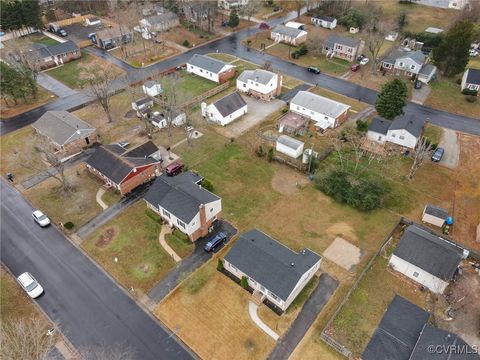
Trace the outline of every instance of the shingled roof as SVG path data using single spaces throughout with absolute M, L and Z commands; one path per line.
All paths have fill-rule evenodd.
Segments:
M 225 117 L 246 106 L 247 104 L 238 92 L 234 92 L 220 99 L 213 104 L 217 109 L 223 117 Z
M 69 40 L 68 41 L 61 43 L 60 42 L 49 46 L 42 44 L 34 44 L 33 48 L 27 53 L 27 57 L 32 60 L 43 59 L 53 56 L 56 56 L 73 52 L 80 51 L 78 47 L 73 41 Z
M 360 41 L 356 39 L 349 37 L 342 36 L 334 34 L 328 36 L 325 43 L 328 48 L 334 48 L 335 44 L 345 45 L 346 46 L 354 48 L 358 47 L 360 43 Z
M 469 84 L 473 84 L 480 85 L 480 70 L 478 69 L 474 69 L 470 68 L 466 70 L 467 74 L 466 79 L 466 83 Z
M 254 70 L 245 70 L 238 78 L 239 81 L 246 82 L 249 80 L 251 80 L 264 85 L 268 84 L 271 80 L 276 74 L 272 72 L 265 70 L 261 69 L 258 69 Z
M 368 128 L 368 131 L 370 131 L 385 135 L 386 135 L 390 126 L 392 122 L 385 119 L 379 117 L 375 117 L 371 123 Z
M 217 74 L 228 64 L 224 62 L 217 59 L 215 59 L 205 55 L 195 54 L 190 59 L 187 63 L 188 64 L 198 67 L 211 72 Z
M 328 116 L 334 118 L 336 118 L 342 114 L 351 107 L 350 106 L 330 99 L 307 91 L 299 91 L 293 98 L 290 103 L 294 105 L 298 105 L 305 108 Z
M 278 33 L 289 37 L 296 38 L 303 33 L 305 33 L 305 31 L 298 29 L 290 27 L 288 27 L 284 25 L 277 25 L 272 29 L 272 33 Z
M 396 117 L 392 122 L 388 130 L 404 130 L 408 132 L 417 138 L 419 138 L 422 133 L 425 124 L 425 120 L 417 117 L 413 115 L 404 115 Z

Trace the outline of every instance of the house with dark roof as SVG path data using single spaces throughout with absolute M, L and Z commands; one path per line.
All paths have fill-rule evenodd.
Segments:
M 123 146 L 119 144 L 106 145 L 98 147 L 95 151 L 86 161 L 86 166 L 89 171 L 104 181 L 106 185 L 119 191 L 121 195 L 125 195 L 137 187 L 154 179 L 160 167 L 159 149 L 151 140 L 141 145 L 131 149 L 127 149 Z
M 466 89 L 477 92 L 477 96 L 480 95 L 480 69 L 475 69 L 469 68 L 467 69 L 466 69 L 462 77 L 461 88 L 462 92 Z
M 424 209 L 422 216 L 422 222 L 431 224 L 440 227 L 442 227 L 448 217 L 448 212 L 447 210 L 437 206 L 431 204 L 427 204 Z
M 404 232 L 389 261 L 389 265 L 394 270 L 399 272 L 435 293 L 442 294 L 449 283 L 453 280 L 462 259 L 468 257 L 468 251 L 461 248 L 447 240 L 428 231 L 415 224 L 407 227 Z
M 207 106 L 206 102 L 201 104 L 202 112 L 203 117 L 210 121 L 220 125 L 224 126 L 232 122 L 247 113 L 248 108 L 246 102 L 238 92 L 234 92 L 222 98 Z
M 238 90 L 265 101 L 269 101 L 280 95 L 282 88 L 282 84 L 283 76 L 279 74 L 261 69 L 257 69 L 255 70 L 246 70 L 237 78 L 236 85 Z
M 367 139 L 383 144 L 387 142 L 411 149 L 415 149 L 417 144 L 421 137 L 424 131 L 425 121 L 416 117 L 413 115 L 402 115 L 397 117 L 392 121 L 384 119 L 380 117 L 375 117 L 369 126 L 367 134 Z
M 47 138 L 53 147 L 54 151 L 66 157 L 79 153 L 84 149 L 91 146 L 97 142 L 97 138 L 96 129 L 76 116 L 66 111 L 46 111 L 32 126 L 38 134 Z
M 308 249 L 304 249 L 297 253 L 257 229 L 253 229 L 241 235 L 224 259 L 224 268 L 238 279 L 246 277 L 249 285 L 255 293 L 261 296 L 262 301 L 267 299 L 282 311 L 285 311 L 309 281 L 320 268 L 321 258 L 318 254 Z
M 416 75 L 418 80 L 427 83 L 435 76 L 437 69 L 433 64 L 428 64 L 427 61 L 428 57 L 419 50 L 413 51 L 407 51 L 400 49 L 393 49 L 382 61 L 382 68 L 386 73 L 411 77 Z
M 221 84 L 227 81 L 235 75 L 235 66 L 226 63 L 220 60 L 215 59 L 205 55 L 195 54 L 190 59 L 186 64 L 186 68 L 187 72 L 200 76 L 207 79 Z
M 60 42 L 49 46 L 42 44 L 34 44 L 30 50 L 26 54 L 25 58 L 29 67 L 34 70 L 43 70 L 58 66 L 76 59 L 81 58 L 81 53 L 79 47 L 71 40 L 61 43 Z
M 313 16 L 311 19 L 311 23 L 316 26 L 319 26 L 324 28 L 333 29 L 337 26 L 337 19 L 333 17 L 323 15 L 319 15 L 317 16 Z
M 180 231 L 189 236 L 191 241 L 195 241 L 208 234 L 211 230 L 214 222 L 221 217 L 222 206 L 220 197 L 210 192 L 201 186 L 202 177 L 192 172 L 185 172 L 173 177 L 170 177 L 164 174 L 157 178 L 144 197 L 148 207 L 162 217 L 171 227 L 175 227 Z
M 360 44 L 361 44 L 359 40 L 349 37 L 332 34 L 326 40 L 322 52 L 326 54 L 329 58 L 335 57 L 343 59 L 352 62 L 356 59 L 356 56 L 359 51 Z
M 179 25 L 180 24 L 178 15 L 168 10 L 163 9 L 161 13 L 156 13 L 155 15 L 149 16 L 140 20 L 140 24 L 141 28 L 145 31 L 149 33 L 156 32 L 161 32 L 166 31 Z
M 101 49 L 108 50 L 121 46 L 122 44 L 126 44 L 130 43 L 133 39 L 133 32 L 127 28 L 119 25 L 115 25 L 113 26 L 104 28 L 94 33 L 90 36 L 91 42 Z
M 272 29 L 270 34 L 270 38 L 275 42 L 281 42 L 295 46 L 304 43 L 307 39 L 307 32 L 301 29 L 279 24 Z
M 386 142 L 388 130 L 392 122 L 379 117 L 375 117 L 370 124 L 368 128 L 367 135 L 368 139 L 382 144 Z
M 470 346 L 456 334 L 435 327 L 428 324 L 430 314 L 426 311 L 399 295 L 395 295 L 388 307 L 373 335 L 366 347 L 361 357 L 362 360 L 479 360 L 480 358 Z

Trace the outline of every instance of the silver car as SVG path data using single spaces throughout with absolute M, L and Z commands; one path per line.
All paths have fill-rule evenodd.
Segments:
M 32 216 L 35 222 L 42 227 L 46 227 L 47 226 L 51 223 L 49 218 L 42 212 L 39 210 L 37 210 L 32 213 Z
M 20 275 L 17 279 L 18 282 L 31 298 L 36 298 L 40 296 L 44 291 L 43 288 L 30 273 L 26 272 Z

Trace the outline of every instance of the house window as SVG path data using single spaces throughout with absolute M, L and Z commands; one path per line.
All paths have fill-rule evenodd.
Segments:
M 399 66 L 402 67 L 404 66 L 404 63 L 403 62 L 399 62 Z
M 244 89 L 246 86 L 245 82 L 243 85 Z
M 414 272 L 413 275 L 413 277 L 418 278 L 419 274 L 418 272 Z
M 249 277 L 250 281 L 254 284 L 257 284 L 257 282 L 253 279 Z
M 325 115 L 324 120 L 328 120 L 330 119 L 326 116 Z
M 200 72 L 203 73 L 203 69 L 200 69 Z
M 164 209 L 162 211 L 165 216 L 169 218 L 170 218 L 170 213 L 168 212 Z
M 278 301 L 280 301 L 280 298 L 270 291 L 268 291 L 270 296 L 275 300 Z
M 415 65 L 411 65 L 410 68 L 410 69 L 414 70 L 416 68 Z
M 391 135 L 394 139 L 396 136 L 396 134 L 391 134 Z
M 353 48 L 352 50 L 352 48 L 347 48 L 347 52 L 352 53 Z
M 399 139 L 403 140 L 406 138 L 403 136 L 399 136 Z
M 212 209 L 211 207 L 210 212 L 213 212 L 213 208 Z
M 309 114 L 314 115 L 314 112 L 312 111 L 309 112 L 311 113 Z
M 178 219 L 177 220 L 177 224 L 183 228 L 185 229 L 186 227 L 185 223 L 184 223 Z

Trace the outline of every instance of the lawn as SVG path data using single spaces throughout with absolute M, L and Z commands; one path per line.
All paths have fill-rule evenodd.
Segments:
M 118 48 L 110 52 L 112 55 L 125 62 L 135 67 L 144 67 L 158 62 L 168 57 L 179 53 L 178 49 L 162 44 L 157 44 L 152 41 L 142 41 L 140 36 L 136 36 L 136 40 L 126 45 L 124 51 L 129 55 L 125 57 L 122 49 Z
M 174 230 L 172 234 L 167 234 L 165 237 L 167 243 L 182 259 L 187 257 L 193 253 L 195 247 L 191 240 L 184 234 L 178 230 Z
M 47 36 L 43 36 L 37 40 L 32 41 L 37 44 L 42 44 L 48 46 L 58 44 L 59 42 Z
M 159 217 L 147 208 L 143 200 L 128 208 L 90 235 L 82 245 L 83 249 L 91 256 L 127 289 L 134 288 L 134 295 L 140 297 L 147 292 L 175 265 L 173 261 L 160 245 L 158 238 L 161 225 Z
M 36 98 L 28 97 L 25 102 L 21 99 L 17 99 L 17 104 L 10 100 L 6 103 L 4 99 L 1 100 L 0 105 L 0 119 L 4 119 L 8 120 L 10 118 L 36 108 L 45 104 L 55 99 L 56 96 L 40 86 L 38 86 L 38 90 Z
M 313 87 L 310 91 L 314 93 L 328 98 L 345 104 L 351 106 L 351 111 L 359 112 L 367 108 L 369 104 L 356 100 L 334 92 L 328 90 L 321 87 Z
M 195 47 L 220 36 L 213 34 L 197 29 L 188 29 L 188 24 L 184 24 L 168 30 L 160 35 L 162 40 L 170 41 L 182 46 L 191 47 Z M 184 42 L 187 41 L 188 45 Z
M 209 53 L 208 56 L 225 62 L 229 63 L 234 61 L 238 59 L 237 57 L 229 54 L 223 53 Z
M 169 76 L 179 76 L 179 81 L 176 87 L 179 93 L 185 93 L 192 97 L 197 96 L 206 92 L 207 91 L 212 89 L 220 85 L 197 75 L 187 73 L 186 71 L 178 71 Z
M 253 36 L 243 41 L 244 45 L 253 49 L 261 51 L 265 49 L 267 47 L 275 43 L 274 42 L 274 41 L 270 39 L 270 32 L 271 31 L 267 30 L 266 31 L 262 31 L 257 33 Z
M 443 128 L 440 127 L 432 124 L 431 123 L 427 123 L 425 127 L 424 133 L 423 136 L 429 139 L 432 143 L 437 144 L 440 142 L 443 134 Z

